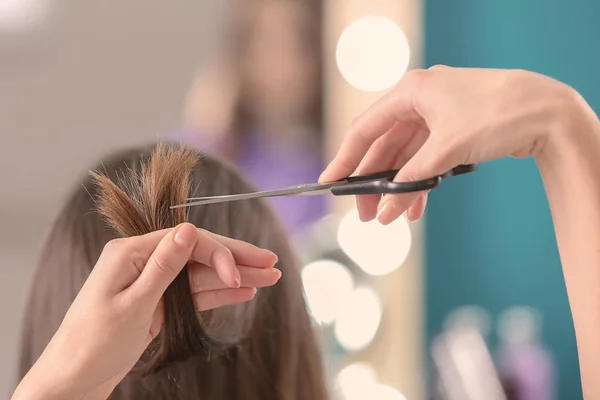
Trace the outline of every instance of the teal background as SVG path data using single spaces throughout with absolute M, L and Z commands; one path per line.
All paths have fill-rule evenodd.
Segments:
M 533 160 L 505 159 L 480 166 L 479 172 L 446 182 L 429 197 L 426 225 L 427 261 L 426 266 L 427 342 L 440 330 L 446 314 L 457 306 L 475 304 L 485 307 L 495 318 L 502 310 L 514 305 L 530 305 L 541 311 L 544 319 L 542 338 L 544 344 L 553 352 L 557 362 L 560 399 L 582 399 L 575 339 L 550 213 L 540 176 Z M 425 6 L 425 66 L 438 65 L 529 69 L 549 75 L 570 84 L 580 91 L 597 112 L 600 108 L 600 1 L 530 0 L 427 0 Z M 491 339 L 494 346 L 497 338 L 493 330 Z

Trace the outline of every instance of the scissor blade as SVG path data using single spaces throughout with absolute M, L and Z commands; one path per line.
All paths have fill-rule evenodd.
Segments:
M 210 204 L 243 200 L 266 197 L 289 196 L 295 196 L 312 195 L 329 193 L 331 188 L 334 184 L 329 183 L 327 184 L 311 184 L 295 186 L 282 189 L 262 191 L 249 193 L 230 195 L 187 198 L 188 203 L 171 206 L 171 209 Z

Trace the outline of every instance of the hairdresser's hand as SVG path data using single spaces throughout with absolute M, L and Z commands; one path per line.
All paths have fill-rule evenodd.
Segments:
M 354 121 L 337 155 L 321 176 L 321 181 L 332 181 L 348 176 L 357 170 L 362 174 L 391 169 L 401 169 L 395 180 L 399 182 L 424 179 L 443 173 L 460 164 L 483 162 L 506 156 L 524 157 L 541 156 L 552 146 L 556 136 L 570 129 L 563 129 L 588 107 L 575 91 L 560 82 L 538 74 L 519 70 L 463 69 L 440 66 L 425 70 L 409 71 L 395 88 Z M 408 209 L 408 218 L 412 220 L 420 218 L 425 208 L 427 193 L 384 196 L 374 195 L 361 196 L 357 200 L 361 220 L 371 220 L 377 217 L 384 224 L 391 222 Z
M 203 310 L 250 300 L 258 287 L 274 285 L 282 274 L 272 266 L 278 261 L 274 254 L 246 243 L 198 230 L 192 224 L 182 224 L 176 228 L 156 232 L 142 236 L 112 241 L 106 246 L 90 276 L 70 308 L 61 326 L 38 361 L 21 383 L 14 398 L 61 398 L 106 398 L 137 361 L 153 338 L 159 333 L 164 319 L 161 298 L 167 287 L 190 260 L 196 262 L 189 267 L 191 285 L 197 309 Z

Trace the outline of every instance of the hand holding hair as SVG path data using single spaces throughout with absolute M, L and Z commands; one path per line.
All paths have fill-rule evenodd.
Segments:
M 169 207 L 190 197 L 256 190 L 232 165 L 181 144 L 158 143 L 145 147 L 122 150 L 105 156 L 75 187 L 52 224 L 40 252 L 25 311 L 18 375 L 23 381 L 15 397 L 81 398 L 142 399 L 170 400 L 180 398 L 222 399 L 307 398 L 319 400 L 327 399 L 321 358 L 301 288 L 300 265 L 286 232 L 267 202 L 258 200 L 173 210 Z
M 38 361 L 23 380 L 14 394 L 13 399 L 42 398 L 46 399 L 105 398 L 135 364 L 151 341 L 157 336 L 164 322 L 164 313 L 161 299 L 166 289 L 189 261 L 189 276 L 195 305 L 198 311 L 251 300 L 256 292 L 255 288 L 276 284 L 281 272 L 272 268 L 278 258 L 272 253 L 246 243 L 196 229 L 192 224 L 184 223 L 173 229 L 167 229 L 140 236 L 114 240 L 106 246 L 92 273 L 69 310 L 61 326 Z M 218 276 L 231 277 L 237 266 L 241 273 L 241 287 L 233 288 L 234 282 L 223 283 Z

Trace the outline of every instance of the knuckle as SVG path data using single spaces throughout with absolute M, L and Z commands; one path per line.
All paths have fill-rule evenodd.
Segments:
M 387 98 L 387 101 L 386 106 L 390 108 L 390 109 L 394 109 L 395 108 L 397 104 L 401 103 L 402 99 L 404 95 L 404 91 L 403 90 L 400 90 L 391 92 Z
M 140 274 L 146 265 L 147 259 L 136 247 L 134 242 L 129 238 L 119 238 L 109 241 L 104 247 L 103 252 L 109 253 L 113 256 L 116 256 L 120 260 L 131 263 L 138 271 Z
M 440 70 L 446 68 L 447 68 L 447 66 L 442 64 L 438 64 L 434 65 L 430 67 L 429 66 L 429 70 Z
M 147 260 L 147 258 L 143 256 L 140 252 L 136 251 L 129 252 L 130 256 L 131 263 L 140 275 L 145 267 Z
M 107 252 L 116 252 L 120 250 L 124 245 L 124 239 L 120 238 L 116 239 L 113 239 L 106 243 L 104 247 L 104 251 Z
M 107 253 L 114 257 L 115 256 L 121 258 L 127 257 L 127 256 L 133 249 L 133 245 L 131 241 L 127 238 L 119 238 L 108 241 L 105 245 L 103 249 L 103 253 Z
M 409 71 L 405 74 L 404 81 L 410 86 L 418 87 L 422 86 L 430 75 L 430 71 L 423 69 L 414 69 Z
M 198 234 L 197 239 L 199 244 L 201 241 L 203 245 L 207 245 L 205 244 L 212 239 L 210 232 L 206 230 L 201 228 L 197 228 L 198 230 Z
M 359 116 L 352 121 L 350 128 L 350 135 L 352 139 L 361 143 L 366 143 L 370 142 L 369 135 L 366 133 L 364 117 L 363 116 Z
M 154 264 L 155 264 L 157 269 L 163 273 L 169 276 L 173 276 L 177 274 L 177 269 L 174 263 L 166 257 L 159 254 L 153 254 L 152 256 Z
M 442 162 L 449 158 L 453 158 L 460 154 L 462 149 L 465 147 L 465 143 L 473 143 L 473 140 L 477 140 L 475 133 L 468 132 L 464 133 L 462 132 L 452 133 L 451 132 L 444 136 L 443 144 L 439 143 L 440 145 L 436 146 L 437 154 L 436 160 Z M 463 160 L 459 160 L 462 162 Z
M 198 227 L 194 225 L 195 230 L 196 229 L 198 236 L 198 238 L 202 239 L 205 238 L 211 234 L 211 232 L 203 228 Z
M 188 280 L 189 278 L 191 288 L 196 291 L 202 291 L 206 290 L 207 272 L 211 272 L 209 268 L 201 264 L 197 264 L 192 268 L 188 268 Z
M 356 135 L 360 135 L 362 130 L 362 117 L 360 116 L 358 116 L 351 121 L 350 127 L 350 131 Z

